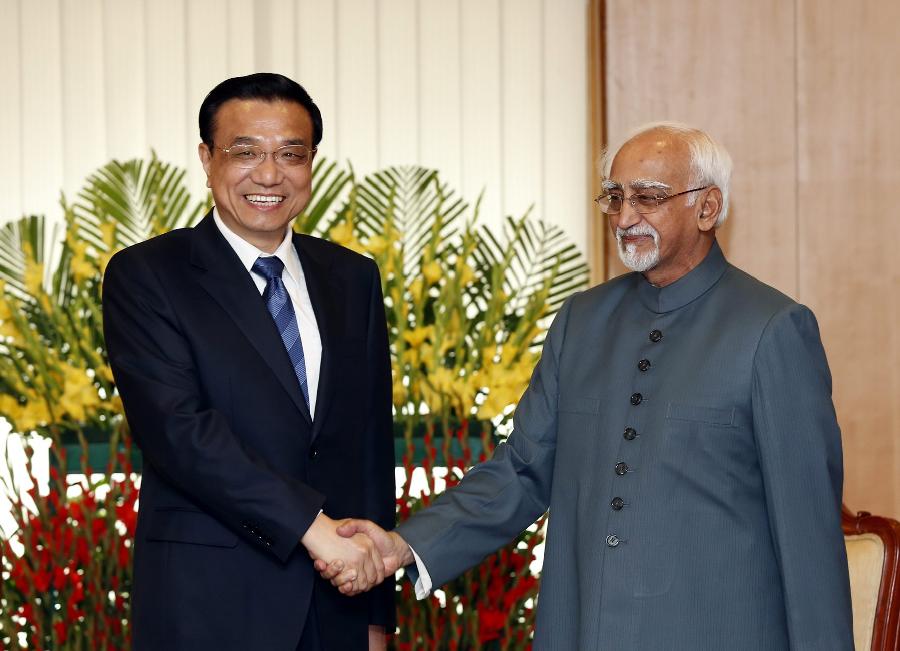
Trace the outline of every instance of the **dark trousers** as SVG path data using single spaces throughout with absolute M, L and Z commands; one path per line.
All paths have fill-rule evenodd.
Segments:
M 297 647 L 297 651 L 325 651 L 321 641 L 318 628 L 318 619 L 315 606 L 315 595 L 313 591 L 306 621 L 301 638 Z

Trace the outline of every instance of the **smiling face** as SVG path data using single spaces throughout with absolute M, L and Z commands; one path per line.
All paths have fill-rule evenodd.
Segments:
M 257 145 L 269 153 L 283 146 L 300 144 L 313 148 L 313 124 L 308 112 L 296 102 L 231 99 L 224 103 L 215 114 L 213 136 L 215 148 L 211 150 L 204 142 L 198 149 L 219 216 L 228 228 L 242 238 L 266 252 L 273 252 L 283 240 L 289 223 L 310 201 L 312 160 L 306 165 L 283 167 L 276 164 L 271 153 L 256 167 L 248 169 L 235 165 L 221 149 L 241 144 Z
M 620 212 L 609 216 L 610 227 L 618 242 L 620 255 L 624 263 L 634 270 L 643 272 L 648 281 L 659 286 L 670 284 L 687 273 L 703 260 L 712 245 L 714 234 L 713 228 L 721 202 L 721 192 L 714 186 L 694 193 L 675 197 L 662 203 L 650 214 L 640 214 L 626 199 Z M 666 197 L 691 188 L 690 151 L 686 141 L 674 134 L 659 129 L 640 134 L 622 146 L 612 163 L 609 178 L 604 183 L 604 190 L 622 193 L 627 199 L 637 194 Z

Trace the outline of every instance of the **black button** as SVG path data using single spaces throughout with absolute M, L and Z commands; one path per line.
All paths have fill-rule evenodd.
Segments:
M 620 476 L 625 475 L 629 469 L 628 465 L 624 462 L 620 462 L 615 465 L 615 473 Z
M 606 544 L 610 547 L 617 547 L 620 541 L 616 535 L 611 534 L 606 537 Z
M 310 460 L 314 460 L 318 455 L 318 450 L 317 446 L 313 445 L 314 446 L 311 446 L 308 452 L 308 456 Z
M 620 497 L 615 497 L 610 503 L 613 510 L 618 511 L 623 508 L 625 504 L 624 500 Z
M 648 370 L 651 366 L 651 365 L 650 361 L 646 359 L 643 359 L 638 362 L 638 367 L 641 372 L 644 372 Z
M 642 401 L 642 394 L 638 393 L 635 393 L 631 395 L 630 400 L 631 404 L 636 406 L 640 404 Z
M 623 436 L 628 441 L 634 440 L 637 435 L 636 430 L 628 426 L 624 431 Z
M 662 339 L 663 335 L 661 331 L 657 329 L 655 329 L 649 333 L 649 338 L 651 342 L 656 343 Z

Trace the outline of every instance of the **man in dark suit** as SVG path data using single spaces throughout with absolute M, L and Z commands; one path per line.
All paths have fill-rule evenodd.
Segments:
M 349 600 L 314 573 L 311 559 L 342 560 L 363 590 L 384 579 L 382 559 L 366 536 L 338 537 L 334 519 L 362 513 L 386 527 L 394 521 L 394 476 L 389 353 L 379 273 L 373 261 L 333 244 L 291 231 L 290 223 L 310 201 L 312 160 L 323 131 L 320 112 L 302 86 L 278 74 L 258 74 L 226 80 L 211 91 L 200 108 L 200 156 L 216 206 L 195 228 L 176 230 L 119 252 L 109 263 L 104 282 L 104 319 L 109 358 L 131 430 L 144 458 L 134 567 L 133 642 L 136 650 L 322 651 L 384 648 L 384 629 L 394 629 L 393 585 L 388 580 L 362 601 Z

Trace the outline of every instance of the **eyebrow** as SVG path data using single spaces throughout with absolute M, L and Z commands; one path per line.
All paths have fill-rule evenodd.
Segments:
M 671 192 L 672 188 L 667 184 L 657 180 L 647 179 L 635 179 L 630 182 L 629 185 L 633 190 L 637 190 L 656 189 Z
M 262 139 L 258 137 L 246 136 L 238 136 L 232 140 L 232 145 L 239 144 L 254 144 L 260 142 Z M 297 145 L 306 145 L 305 139 L 301 138 L 290 138 L 282 141 L 280 146 Z
M 604 179 L 601 184 L 601 188 L 606 191 L 617 190 L 621 190 L 623 186 L 619 183 L 608 179 Z

